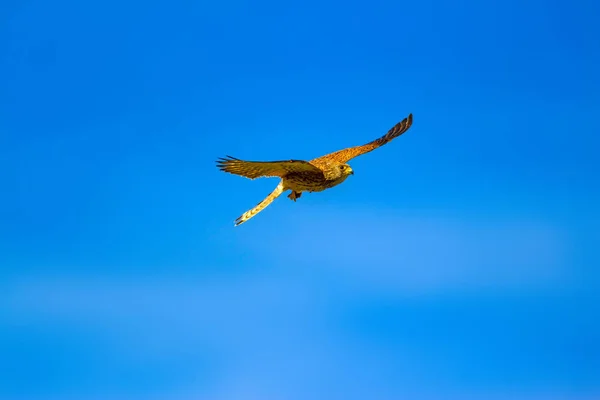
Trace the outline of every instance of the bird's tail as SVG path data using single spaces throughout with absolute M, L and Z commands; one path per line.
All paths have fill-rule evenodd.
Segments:
M 235 220 L 235 227 L 245 222 L 256 215 L 265 208 L 279 196 L 284 192 L 283 182 L 280 182 L 273 192 L 271 193 L 263 200 L 253 208 L 247 211 L 242 215 Z

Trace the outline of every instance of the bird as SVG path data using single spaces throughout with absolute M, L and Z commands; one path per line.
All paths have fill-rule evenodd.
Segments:
M 356 157 L 367 153 L 390 142 L 390 141 L 406 132 L 412 125 L 413 117 L 411 112 L 407 117 L 395 125 L 383 136 L 366 144 L 342 149 L 308 161 L 295 159 L 276 161 L 246 161 L 228 155 L 217 159 L 217 167 L 224 172 L 245 177 L 251 180 L 262 177 L 279 177 L 280 181 L 276 188 L 265 198 L 253 208 L 247 211 L 235 220 L 234 225 L 238 226 L 255 216 L 270 204 L 285 191 L 292 190 L 287 197 L 294 201 L 300 198 L 303 192 L 320 192 L 338 185 L 345 181 L 350 175 L 354 175 L 354 171 L 347 162 Z

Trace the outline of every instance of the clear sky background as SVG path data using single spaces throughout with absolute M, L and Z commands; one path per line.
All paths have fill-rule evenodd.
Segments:
M 5 1 L 0 5 L 0 399 L 213 399 L 217 400 L 400 399 L 574 400 L 600 398 L 600 184 L 600 25 L 600 4 L 596 1 L 320 1 Z M 413 128 L 390 144 L 350 162 L 356 174 L 334 189 L 305 195 L 295 203 L 283 196 L 248 223 L 234 229 L 233 220 L 274 189 L 277 179 L 249 180 L 220 172 L 213 161 L 227 154 L 248 160 L 307 159 L 374 139 L 412 112 Z

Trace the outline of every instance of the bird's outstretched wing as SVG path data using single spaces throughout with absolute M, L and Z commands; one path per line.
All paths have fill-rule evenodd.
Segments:
M 413 117 L 411 113 L 403 120 L 390 129 L 387 134 L 371 142 L 361 146 L 357 146 L 340 150 L 323 156 L 313 161 L 333 161 L 341 163 L 345 163 L 353 158 L 369 152 L 377 148 L 386 144 L 395 138 L 399 136 L 408 130 L 412 124 Z
M 226 158 L 221 158 L 217 160 L 217 167 L 222 171 L 246 177 L 252 179 L 263 177 L 282 177 L 290 173 L 300 173 L 323 174 L 322 170 L 307 161 L 299 160 L 271 161 L 245 161 L 227 155 Z

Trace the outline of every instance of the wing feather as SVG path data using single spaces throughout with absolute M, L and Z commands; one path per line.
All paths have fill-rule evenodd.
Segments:
M 304 173 L 321 174 L 324 172 L 314 165 L 306 161 L 300 160 L 268 161 L 245 161 L 229 156 L 217 159 L 217 167 L 222 171 L 246 177 L 252 179 L 263 177 L 283 177 L 290 173 Z
M 340 150 L 321 157 L 313 161 L 319 160 L 320 161 L 333 161 L 341 163 L 345 163 L 356 157 L 369 152 L 388 143 L 395 138 L 401 135 L 411 127 L 413 118 L 411 113 L 403 120 L 390 129 L 385 135 L 373 141 L 361 146 L 357 146 Z

